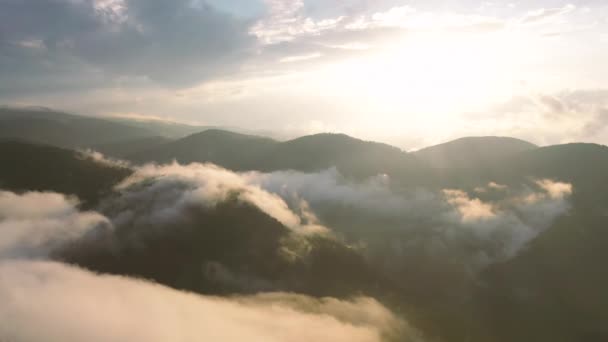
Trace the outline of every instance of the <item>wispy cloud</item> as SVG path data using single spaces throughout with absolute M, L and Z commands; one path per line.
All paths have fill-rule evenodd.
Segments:
M 537 23 L 542 21 L 546 21 L 551 19 L 574 11 L 577 7 L 572 4 L 568 4 L 564 6 L 556 8 L 542 8 L 528 12 L 520 21 L 525 24 Z
M 317 53 L 305 54 L 307 55 L 291 56 L 285 57 L 280 59 L 279 62 L 282 63 L 289 63 L 305 61 L 315 59 L 321 57 L 322 55 L 321 53 L 315 52 Z

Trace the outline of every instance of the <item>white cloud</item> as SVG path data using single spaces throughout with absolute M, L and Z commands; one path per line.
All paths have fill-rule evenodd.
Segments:
M 552 199 L 562 199 L 572 194 L 572 190 L 573 188 L 571 184 L 562 182 L 556 182 L 552 180 L 548 179 L 537 180 L 536 183 L 537 185 L 547 192 Z
M 109 24 L 112 23 L 120 24 L 125 22 L 128 20 L 127 7 L 125 0 L 93 0 L 93 6 L 97 15 L 105 22 Z
M 364 31 L 374 30 L 380 28 L 395 28 L 411 30 L 453 30 L 470 29 L 484 31 L 502 29 L 507 23 L 500 18 L 483 16 L 476 14 L 462 14 L 450 12 L 421 11 L 409 5 L 391 7 L 383 11 L 368 13 L 342 15 L 330 18 L 320 19 L 314 19 L 305 15 L 303 11 L 304 3 L 300 0 L 282 1 L 268 0 L 270 16 L 261 20 L 252 27 L 250 32 L 266 44 L 275 44 L 283 42 L 291 42 L 303 37 L 330 35 L 339 32 L 352 32 L 359 33 L 361 37 L 365 37 Z M 333 45 L 344 45 L 352 42 L 340 42 Z M 369 42 L 365 41 L 358 44 L 368 45 Z
M 571 12 L 575 10 L 576 6 L 572 4 L 568 4 L 564 6 L 556 8 L 542 8 L 528 12 L 521 20 L 522 23 L 527 24 L 536 23 L 549 20 L 558 16 L 566 14 Z
M 468 222 L 492 218 L 496 216 L 495 210 L 491 204 L 485 203 L 477 198 L 471 199 L 466 192 L 459 190 L 447 189 L 443 191 L 448 203 L 454 206 L 458 211 L 463 221 L 464 222 Z
M 66 243 L 76 240 L 97 229 L 110 229 L 111 225 L 107 218 L 95 212 L 79 212 L 76 207 L 78 201 L 56 193 L 48 193 L 30 192 L 20 195 L 10 192 L 0 191 L 0 258 L 13 257 L 43 257 L 49 254 L 56 248 L 60 247 Z
M 281 63 L 291 63 L 296 62 L 305 61 L 318 58 L 322 56 L 322 54 L 318 52 L 314 53 L 304 55 L 290 56 L 282 58 L 278 61 Z
M 383 335 L 400 326 L 400 322 L 382 305 L 370 298 L 357 298 L 350 302 L 330 298 L 316 299 L 299 295 L 281 293 L 228 299 L 201 296 L 175 290 L 148 282 L 119 276 L 100 275 L 58 263 L 41 261 L 0 261 L 0 340 L 29 342 L 42 341 L 56 342 L 87 341 L 202 341 L 354 341 L 365 342 L 380 341 Z
M 467 115 L 462 118 L 463 121 L 475 121 L 475 131 L 462 132 L 459 134 L 474 135 L 484 134 L 489 135 L 514 136 L 542 145 L 560 144 L 574 142 L 593 142 L 604 144 L 608 142 L 608 91 L 600 89 L 580 89 L 515 97 L 498 105 L 488 107 L 482 112 Z
M 304 0 L 290 0 L 286 1 L 280 0 L 264 0 L 268 7 L 269 16 L 261 20 L 250 28 L 250 33 L 257 37 L 262 42 L 266 44 L 272 44 L 294 40 L 297 36 L 318 34 L 323 31 L 335 28 L 340 19 L 317 21 L 302 15 L 301 11 L 304 7 Z
M 88 159 L 105 166 L 121 168 L 126 168 L 130 167 L 130 163 L 128 161 L 106 157 L 103 153 L 90 149 L 89 149 L 79 151 L 79 157 L 84 159 Z
M 191 206 L 201 206 L 211 208 L 222 202 L 232 199 L 251 204 L 289 228 L 297 232 L 305 233 L 324 232 L 326 228 L 314 222 L 304 221 L 301 216 L 292 211 L 280 197 L 264 190 L 258 186 L 249 182 L 246 178 L 241 175 L 211 164 L 192 164 L 185 166 L 174 163 L 161 166 L 150 164 L 137 168 L 134 174 L 122 182 L 115 188 L 121 192 L 121 198 L 111 199 L 110 204 L 116 208 L 121 208 L 119 203 L 123 204 L 121 213 L 115 215 L 128 220 L 144 220 L 152 224 L 178 218 L 183 210 Z M 133 216 L 131 205 L 144 206 L 143 212 Z

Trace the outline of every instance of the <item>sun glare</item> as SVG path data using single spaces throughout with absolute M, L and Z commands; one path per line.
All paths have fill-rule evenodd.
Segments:
M 429 34 L 421 37 L 411 38 L 405 37 L 381 49 L 377 52 L 366 56 L 334 64 L 328 71 L 329 77 L 345 93 L 356 96 L 360 100 L 373 101 L 379 109 L 387 110 L 398 108 L 437 114 L 448 111 L 452 112 L 480 105 L 487 100 L 499 96 L 502 87 L 513 84 L 508 79 L 513 71 L 503 51 L 504 47 L 485 37 L 462 37 L 457 35 L 439 34 Z

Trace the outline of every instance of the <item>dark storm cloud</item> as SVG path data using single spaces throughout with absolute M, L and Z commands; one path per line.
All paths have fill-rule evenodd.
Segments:
M 181 86 L 190 85 L 211 77 L 229 72 L 254 50 L 256 39 L 248 34 L 249 20 L 239 19 L 229 14 L 218 11 L 206 3 L 182 0 L 176 1 L 148 0 L 72 0 L 22 1 L 8 0 L 0 3 L 0 77 L 9 81 L 0 86 L 0 93 L 30 91 L 41 87 L 67 89 L 116 82 L 135 82 L 148 79 L 167 86 Z

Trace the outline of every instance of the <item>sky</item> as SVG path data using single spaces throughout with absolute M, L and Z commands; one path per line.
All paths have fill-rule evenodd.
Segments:
M 464 136 L 497 135 L 518 137 L 542 145 L 581 141 L 608 144 L 608 25 L 608 3 L 604 0 L 529 0 L 525 1 L 427 0 L 0 0 L 0 104 L 12 106 L 42 106 L 88 115 L 147 117 L 176 121 L 268 131 L 287 138 L 321 132 L 340 132 L 363 138 L 391 143 L 408 150 Z

